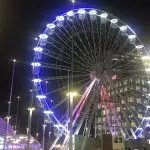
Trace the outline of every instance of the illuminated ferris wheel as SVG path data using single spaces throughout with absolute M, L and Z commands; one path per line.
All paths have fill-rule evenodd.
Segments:
M 117 135 L 121 135 L 126 139 L 134 139 L 146 137 L 145 132 L 146 128 L 150 127 L 150 112 L 148 78 L 146 71 L 150 71 L 150 69 L 144 70 L 147 66 L 146 62 L 150 59 L 142 43 L 134 31 L 122 21 L 114 16 L 104 11 L 91 8 L 81 8 L 79 9 L 75 9 L 56 17 L 55 21 L 48 24 L 43 34 L 39 35 L 39 39 L 37 45 L 34 49 L 34 62 L 32 63 L 34 80 L 33 79 L 38 106 L 42 108 L 45 114 L 46 123 L 52 122 L 58 130 L 52 149 L 59 140 L 61 136 L 65 136 L 63 145 L 66 145 L 69 132 L 68 128 L 69 119 L 67 109 L 60 121 L 55 116 L 55 112 L 51 111 L 58 107 L 61 107 L 61 104 L 66 103 L 68 99 L 64 93 L 73 90 L 78 92 L 80 96 L 77 97 L 78 101 L 73 104 L 72 125 L 73 134 L 78 135 L 86 135 L 89 137 L 100 137 L 105 132 L 111 133 L 113 136 Z M 60 100 L 56 106 L 51 108 L 50 104 L 51 96 L 58 100 Z

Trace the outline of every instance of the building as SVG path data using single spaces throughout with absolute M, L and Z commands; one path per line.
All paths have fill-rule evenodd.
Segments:
M 14 132 L 13 128 L 9 125 L 8 126 L 7 139 L 6 136 L 6 129 L 7 123 L 4 119 L 0 118 L 0 150 L 3 150 L 4 149 L 4 145 L 6 145 L 6 149 L 9 150 L 26 150 L 27 148 L 28 143 L 28 139 L 27 135 L 23 135 L 19 134 L 20 135 L 15 135 Z M 30 145 L 30 150 L 39 150 L 41 149 L 41 145 L 35 138 L 31 137 L 30 140 L 30 142 L 29 147 Z

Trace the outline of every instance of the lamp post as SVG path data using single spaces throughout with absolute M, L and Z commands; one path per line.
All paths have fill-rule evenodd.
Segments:
M 71 3 L 74 4 L 75 2 L 75 0 L 71 0 Z
M 11 109 L 12 97 L 13 91 L 14 79 L 15 71 L 16 59 L 13 59 L 13 65 L 12 76 L 11 81 L 10 92 L 8 104 L 8 113 L 6 118 L 7 120 L 6 129 L 4 143 L 4 150 L 6 146 L 6 142 L 8 131 L 8 127 L 11 116 L 10 117 Z
M 69 97 L 69 116 L 70 120 L 69 127 L 70 134 L 69 143 L 69 150 L 72 150 L 72 130 L 73 118 L 72 114 L 73 110 L 73 101 L 74 97 L 78 95 L 76 92 L 68 92 L 67 96 Z
M 46 125 L 44 120 L 43 129 L 43 137 L 42 146 L 43 150 L 44 150 L 45 144 L 45 131 Z M 44 115 L 47 115 L 48 116 L 53 114 L 54 113 L 50 110 L 45 110 L 43 111 Z M 50 139 L 50 134 L 51 134 L 49 131 L 49 137 Z
M 34 107 L 29 107 L 28 109 L 29 113 L 28 126 L 28 140 L 27 149 L 29 150 L 30 145 L 31 131 L 32 115 L 32 114 L 35 109 Z
M 19 107 L 20 96 L 18 96 L 17 99 L 17 109 L 16 116 L 15 129 L 15 135 L 17 133 L 17 129 L 18 119 Z
M 42 146 L 43 150 L 44 150 L 45 146 L 45 129 L 47 125 L 45 123 L 41 126 L 43 126 L 43 135 Z

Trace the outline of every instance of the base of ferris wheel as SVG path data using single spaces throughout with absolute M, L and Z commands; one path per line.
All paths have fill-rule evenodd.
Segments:
M 73 135 L 73 137 L 72 150 L 150 150 L 150 146 L 149 141 L 145 141 L 141 139 L 131 139 L 127 141 L 124 140 L 122 136 L 113 136 L 108 132 L 104 131 L 101 136 L 102 137 L 90 138 L 91 137 L 86 138 L 85 136 L 81 135 Z M 62 150 L 69 150 L 69 148 L 65 148 Z
M 134 140 L 135 139 L 131 139 L 127 141 L 124 140 L 122 136 L 113 136 L 108 132 L 109 133 L 104 133 L 100 136 L 102 137 L 92 138 L 89 137 L 87 139 L 85 136 L 81 135 L 73 135 L 73 139 L 72 148 L 71 150 L 145 150 L 150 150 L 150 146 L 149 142 L 138 139 Z M 60 150 L 69 150 L 71 149 L 67 148 L 65 148 L 63 149 Z M 55 150 L 61 149 L 57 148 L 55 148 Z M 69 145 L 67 146 L 69 147 Z

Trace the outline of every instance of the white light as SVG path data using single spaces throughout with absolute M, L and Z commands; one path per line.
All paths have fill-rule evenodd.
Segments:
M 56 124 L 55 126 L 54 124 L 54 127 L 61 128 L 64 126 L 60 124 Z
M 33 50 L 37 52 L 42 52 L 43 50 L 43 48 L 41 47 L 35 47 Z
M 56 25 L 52 23 L 53 24 L 47 24 L 47 28 L 53 29 L 57 26 Z
M 36 98 L 41 99 L 45 99 L 47 97 L 44 95 L 37 95 Z
M 116 24 L 118 23 L 118 19 L 113 19 L 112 18 L 111 23 Z
M 106 13 L 102 13 L 100 16 L 101 18 L 106 19 L 108 16 L 108 14 Z
M 147 95 L 150 96 L 150 93 Z
M 150 124 L 147 124 L 146 127 L 150 127 Z
M 67 16 L 71 17 L 72 15 L 73 17 L 74 13 L 71 9 L 71 11 L 67 12 Z
M 150 117 L 144 117 L 143 120 L 149 120 L 150 122 Z
M 150 106 L 146 106 L 148 110 L 149 108 L 150 110 Z
M 42 65 L 38 62 L 34 62 L 30 64 L 34 67 L 38 67 Z
M 144 130 L 142 128 L 138 128 L 135 130 Z
M 29 106 L 28 111 L 32 111 L 31 112 L 35 110 L 35 108 L 34 107 L 30 107 Z
M 97 11 L 96 10 L 92 10 L 88 13 L 91 15 L 96 15 L 97 13 Z
M 118 58 L 112 58 L 112 60 L 118 60 Z
M 78 10 L 78 13 L 81 15 L 83 15 L 87 12 L 83 9 L 79 9 L 81 10 Z
M 136 49 L 141 49 L 145 46 L 141 45 L 138 45 L 137 44 Z
M 136 37 L 136 35 L 132 34 L 134 35 L 130 35 L 127 37 L 131 40 L 134 40 Z
M 150 84 L 150 81 L 148 81 L 148 84 Z
M 64 21 L 64 16 L 57 16 L 56 19 L 58 21 Z
M 16 59 L 13 59 L 13 62 L 16 62 Z
M 53 114 L 53 112 L 49 110 L 50 111 L 44 111 L 44 114 L 49 114 L 47 115 L 52 114 Z
M 126 26 L 122 26 L 121 25 L 120 30 L 124 32 L 127 31 L 128 27 Z
M 150 72 L 150 68 L 146 68 L 146 72 Z
M 150 60 L 150 56 L 144 56 L 140 58 L 143 60 Z
M 78 95 L 78 93 L 76 92 L 69 92 L 68 91 L 67 96 L 73 96 L 74 97 Z
M 19 139 L 23 139 L 27 138 L 27 136 L 20 136 Z
M 36 79 L 31 80 L 35 83 L 39 83 L 43 81 L 42 80 L 38 78 Z
M 75 0 L 71 0 L 72 3 L 75 3 Z
M 14 144 L 18 144 L 20 141 L 20 139 L 15 139 L 17 140 L 13 141 Z
M 40 33 L 39 38 L 44 40 L 48 38 L 48 35 L 46 34 L 41 34 Z

